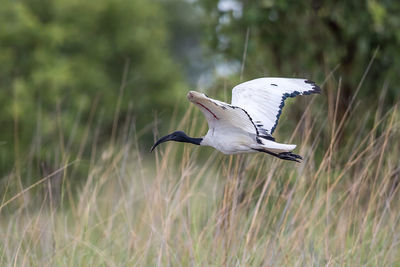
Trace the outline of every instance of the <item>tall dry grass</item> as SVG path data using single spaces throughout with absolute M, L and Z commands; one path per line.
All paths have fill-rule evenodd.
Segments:
M 305 158 L 302 164 L 278 160 L 264 154 L 225 156 L 211 149 L 168 142 L 152 154 L 145 153 L 129 120 L 118 142 L 113 142 L 108 148 L 92 147 L 93 157 L 88 163 L 63 157 L 60 164 L 64 167 L 52 171 L 30 186 L 23 185 L 21 178 L 23 162 L 1 181 L 5 192 L 0 203 L 0 261 L 2 266 L 211 266 L 318 266 L 322 265 L 371 266 L 387 266 L 400 265 L 400 197 L 399 193 L 400 165 L 400 113 L 398 105 L 385 110 L 381 100 L 368 112 L 360 112 L 357 96 L 348 110 L 339 114 L 340 85 L 328 81 L 324 86 L 324 95 L 298 99 L 296 104 L 305 108 L 293 133 L 285 132 L 285 116 L 281 120 L 281 136 L 277 136 L 278 140 L 299 144 L 297 152 Z M 180 121 L 171 125 L 171 129 L 184 129 L 193 136 L 206 131 L 206 124 L 198 111 L 191 107 Z M 88 165 L 89 175 L 82 186 L 72 187 L 75 171 L 81 163 Z M 50 187 L 55 176 L 60 182 L 59 196 L 54 196 Z M 86 139 L 84 145 L 91 145 Z

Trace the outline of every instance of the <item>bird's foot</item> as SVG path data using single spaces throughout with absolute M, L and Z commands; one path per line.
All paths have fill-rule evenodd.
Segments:
M 299 155 L 289 152 L 283 152 L 276 155 L 280 158 L 280 159 L 293 161 L 300 162 L 299 160 L 300 160 L 304 159 Z
M 266 153 L 284 160 L 286 160 L 298 162 L 300 163 L 300 160 L 304 159 L 299 155 L 289 152 L 276 153 L 269 151 L 265 149 L 253 149 L 260 152 Z

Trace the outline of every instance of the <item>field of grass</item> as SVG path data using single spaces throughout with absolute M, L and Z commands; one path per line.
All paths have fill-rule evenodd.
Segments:
M 94 157 L 89 161 L 63 159 L 60 169 L 51 170 L 35 183 L 23 185 L 21 176 L 28 163 L 19 162 L 11 173 L 0 181 L 5 190 L 0 203 L 0 266 L 323 266 L 389 266 L 400 265 L 400 113 L 398 104 L 384 110 L 378 99 L 369 112 L 360 112 L 356 95 L 351 109 L 338 113 L 339 86 L 324 84 L 324 94 L 294 101 L 304 112 L 299 118 L 298 126 L 285 123 L 285 117 L 281 118 L 281 127 L 277 132 L 277 141 L 299 144 L 295 152 L 303 156 L 304 160 L 301 164 L 279 160 L 264 154 L 225 156 L 211 149 L 169 142 L 162 145 L 152 155 L 139 143 L 137 133 L 127 124 L 121 138 L 106 148 L 92 147 Z M 201 114 L 191 107 L 177 125 L 171 125 L 171 129 L 185 129 L 193 137 L 205 132 L 206 126 Z M 71 186 L 77 167 L 83 164 L 89 169 L 86 181 L 80 186 Z M 285 109 L 285 114 L 294 114 Z

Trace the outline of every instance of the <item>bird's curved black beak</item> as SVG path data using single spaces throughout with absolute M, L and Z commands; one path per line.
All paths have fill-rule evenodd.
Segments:
M 152 147 L 150 151 L 151 152 L 160 144 L 167 141 L 173 141 L 180 142 L 189 143 L 197 145 L 200 145 L 203 139 L 204 138 L 193 138 L 188 136 L 182 131 L 175 131 L 174 133 L 167 135 L 159 139 Z
M 160 144 L 164 142 L 165 142 L 169 141 L 174 140 L 171 136 L 171 134 L 169 135 L 167 135 L 159 139 L 151 148 L 150 152 L 154 152 L 153 151 L 155 148 L 156 147 Z

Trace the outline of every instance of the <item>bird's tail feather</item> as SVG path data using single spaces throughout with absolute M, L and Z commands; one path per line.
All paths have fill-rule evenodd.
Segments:
M 284 144 L 271 141 L 267 140 L 263 140 L 263 143 L 261 144 L 257 144 L 257 147 L 254 147 L 254 149 L 261 149 L 270 151 L 276 153 L 286 152 L 290 152 L 294 150 L 296 147 L 296 145 L 292 144 Z

